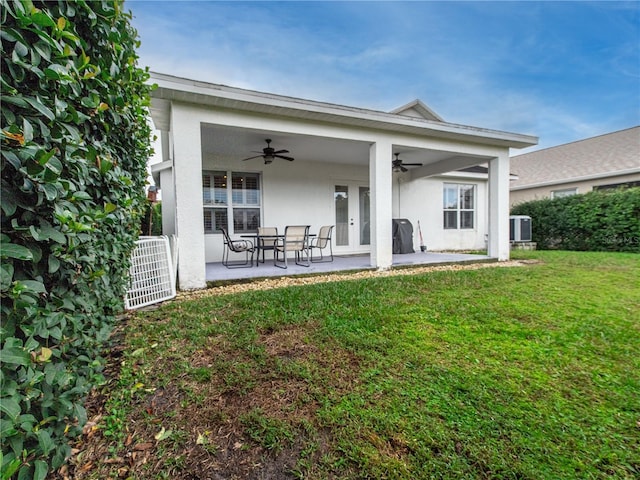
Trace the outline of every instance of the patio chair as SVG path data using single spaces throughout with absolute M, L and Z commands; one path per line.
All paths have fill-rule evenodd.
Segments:
M 309 232 L 309 225 L 305 226 L 286 226 L 285 231 L 284 238 L 279 238 L 274 250 L 274 266 L 281 268 L 288 268 L 288 254 L 293 251 L 296 265 L 307 267 L 310 266 Z M 306 262 L 302 261 L 306 256 Z M 279 258 L 282 253 L 282 260 Z
M 253 266 L 253 258 L 255 250 L 254 244 L 249 240 L 231 240 L 226 229 L 222 228 L 221 229 L 223 236 L 224 246 L 222 264 L 228 268 L 245 268 Z M 231 252 L 238 253 L 245 253 L 245 258 L 244 262 L 240 261 L 230 261 L 229 258 Z
M 262 252 L 262 263 L 265 263 L 265 251 L 269 250 L 273 251 L 277 243 L 277 239 L 278 231 L 276 227 L 258 227 L 257 247 L 258 253 L 258 262 L 261 250 Z M 264 236 L 274 237 L 272 238 L 260 238 Z
M 310 252 L 311 262 L 316 263 L 333 262 L 332 241 L 331 237 L 334 226 L 330 225 L 331 226 L 322 226 L 317 237 L 311 239 L 310 246 Z M 323 255 L 323 251 L 328 245 L 330 252 L 329 259 L 325 259 Z M 318 249 L 320 253 L 320 258 L 314 260 L 313 253 L 314 249 Z

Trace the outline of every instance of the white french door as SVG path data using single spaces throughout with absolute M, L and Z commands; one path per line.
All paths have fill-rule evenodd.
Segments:
M 361 184 L 347 182 L 334 185 L 335 232 L 334 237 L 336 253 L 357 253 L 369 251 L 370 239 L 370 190 L 368 186 Z

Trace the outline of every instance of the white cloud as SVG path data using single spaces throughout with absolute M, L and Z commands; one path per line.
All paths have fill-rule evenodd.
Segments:
M 216 83 L 310 99 L 383 110 L 389 110 L 419 97 L 448 121 L 540 136 L 541 147 L 611 131 L 640 123 L 638 78 L 640 74 L 638 62 L 640 29 L 626 18 L 638 14 L 638 7 L 620 13 L 619 6 L 542 3 L 526 4 L 515 3 L 351 2 L 305 3 L 287 2 L 127 2 L 137 17 L 134 23 L 142 36 L 141 63 L 156 71 Z M 580 42 L 596 42 L 600 50 L 589 48 Z M 595 32 L 591 25 L 597 25 L 603 32 Z M 611 39 L 619 33 L 623 41 Z

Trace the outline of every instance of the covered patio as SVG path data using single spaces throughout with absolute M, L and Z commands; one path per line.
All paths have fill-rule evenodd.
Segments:
M 369 255 L 334 256 L 334 262 L 318 263 L 312 263 L 309 267 L 299 266 L 292 262 L 286 270 L 274 266 L 272 261 L 268 259 L 264 264 L 247 268 L 238 268 L 228 269 L 219 262 L 206 263 L 206 281 L 211 282 L 255 279 L 259 278 L 308 275 L 367 270 L 376 270 L 371 264 Z M 392 268 L 401 268 L 430 265 L 430 266 L 461 263 L 469 263 L 497 261 L 486 255 L 462 253 L 438 252 L 426 252 L 416 251 L 416 253 L 404 254 L 394 254 Z
M 150 79 L 159 86 L 152 93 L 151 115 L 162 142 L 162 161 L 151 166 L 152 174 L 162 193 L 162 222 L 164 235 L 178 235 L 178 286 L 184 290 L 203 288 L 214 279 L 269 276 L 268 264 L 232 272 L 214 264 L 224 257 L 223 228 L 233 241 L 255 233 L 258 227 L 277 227 L 282 234 L 286 225 L 309 225 L 312 233 L 324 226 L 334 225 L 333 252 L 342 258 L 329 265 L 293 268 L 286 274 L 305 273 L 351 269 L 387 269 L 414 262 L 407 256 L 393 256 L 392 220 L 408 219 L 414 227 L 413 246 L 419 248 L 415 229 L 420 226 L 431 250 L 487 250 L 488 257 L 501 261 L 509 259 L 509 149 L 533 146 L 538 140 L 533 136 L 448 123 L 418 100 L 388 112 L 318 102 L 196 81 L 153 72 Z M 417 263 L 451 261 L 423 253 Z M 484 173 L 473 170 L 481 165 Z

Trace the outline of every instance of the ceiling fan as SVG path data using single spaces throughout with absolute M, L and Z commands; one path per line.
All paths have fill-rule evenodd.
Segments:
M 408 171 L 407 166 L 421 166 L 424 164 L 420 163 L 404 163 L 401 159 L 397 158 L 399 157 L 399 153 L 395 153 L 395 160 L 392 161 L 392 168 L 394 172 L 406 172 Z
M 257 158 L 263 158 L 265 164 L 271 164 L 275 158 L 283 159 L 289 161 L 294 161 L 294 158 L 292 157 L 281 155 L 285 153 L 289 153 L 289 151 L 284 149 L 280 150 L 276 150 L 270 146 L 272 139 L 265 139 L 267 147 L 263 148 L 262 152 L 253 151 L 256 153 L 260 153 L 262 154 L 243 159 L 243 161 L 249 160 Z

